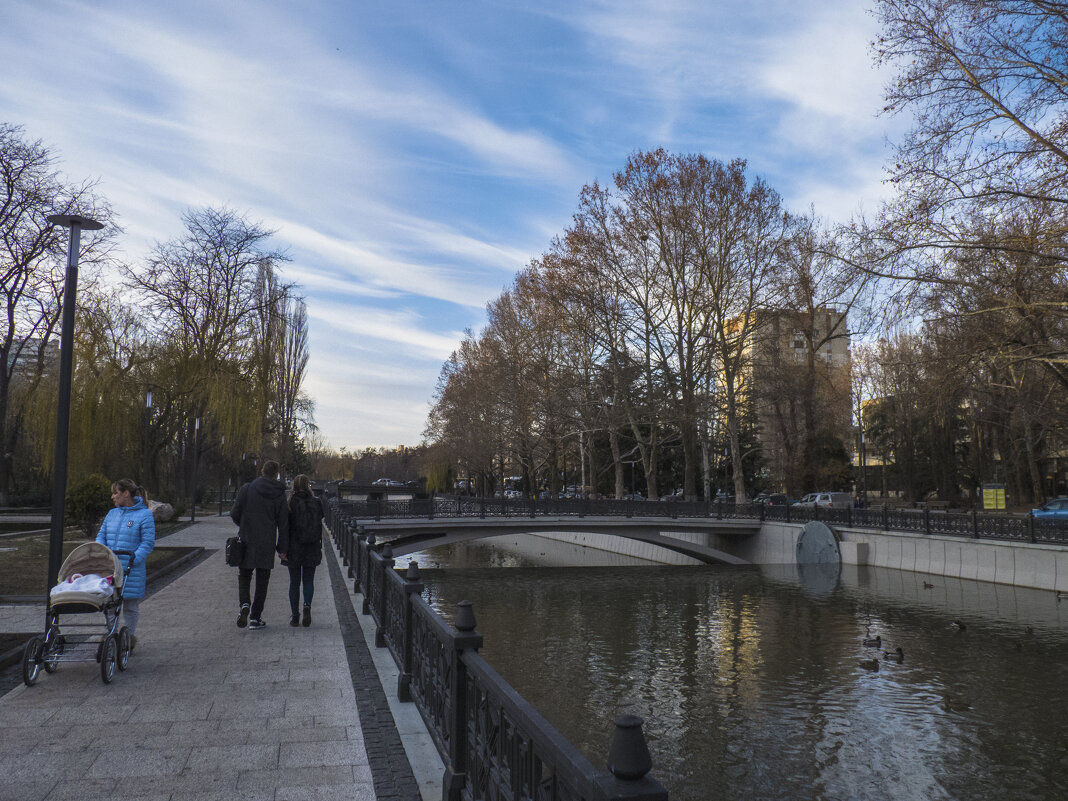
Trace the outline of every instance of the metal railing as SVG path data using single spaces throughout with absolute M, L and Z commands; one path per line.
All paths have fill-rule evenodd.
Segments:
M 606 771 L 596 768 L 504 680 L 478 653 L 482 642 L 469 601 L 458 604 L 454 626 L 448 623 L 421 597 L 424 587 L 413 562 L 404 575 L 395 570 L 389 542 L 379 545 L 336 500 L 326 505 L 326 522 L 356 591 L 363 594 L 363 612 L 375 620 L 375 646 L 387 648 L 399 669 L 397 693 L 400 700 L 415 703 L 444 762 L 443 793 L 444 801 L 477 801 L 506 798 L 557 801 L 667 801 L 667 791 L 649 775 L 651 763 L 641 727 L 642 719 L 627 715 L 617 717 Z
M 394 518 L 534 518 L 548 516 L 647 518 L 672 518 L 741 519 L 798 523 L 818 520 L 851 528 L 889 530 L 996 540 L 1068 545 L 1068 521 L 1038 518 L 1028 515 L 1019 515 L 922 509 L 898 509 L 887 507 L 854 508 L 800 507 L 696 501 L 634 501 L 575 499 L 512 499 L 465 497 L 397 500 L 340 501 L 339 508 L 351 518 L 379 520 Z

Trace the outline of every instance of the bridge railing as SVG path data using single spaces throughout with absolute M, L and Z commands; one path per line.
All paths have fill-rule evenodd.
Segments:
M 1068 545 L 1068 521 L 1037 518 L 1031 516 L 961 511 L 902 509 L 886 507 L 853 508 L 802 507 L 696 501 L 634 501 L 575 499 L 518 499 L 451 497 L 442 498 L 389 501 L 342 501 L 339 507 L 351 518 L 379 520 L 393 518 L 535 518 L 545 516 L 659 518 L 752 519 L 800 523 L 816 520 L 848 527 L 916 532 L 925 534 Z
M 667 791 L 648 774 L 651 765 L 639 718 L 624 715 L 617 718 L 606 770 L 597 769 L 502 678 L 477 652 L 482 645 L 470 603 L 461 601 L 451 626 L 421 597 L 424 588 L 413 561 L 403 575 L 395 569 L 389 542 L 379 545 L 372 534 L 365 534 L 344 505 L 335 501 L 326 505 L 326 522 L 356 590 L 364 595 L 363 612 L 375 620 L 375 646 L 387 648 L 398 667 L 398 699 L 415 703 L 444 762 L 443 797 L 446 801 L 478 801 L 503 798 L 573 801 L 667 801 Z

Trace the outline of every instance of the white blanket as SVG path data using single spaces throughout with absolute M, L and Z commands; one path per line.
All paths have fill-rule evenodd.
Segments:
M 101 599 L 108 599 L 112 594 L 113 587 L 111 578 L 95 574 L 75 574 L 65 581 L 59 583 L 51 591 L 52 597 L 68 592 L 76 592 L 87 593 L 100 596 Z

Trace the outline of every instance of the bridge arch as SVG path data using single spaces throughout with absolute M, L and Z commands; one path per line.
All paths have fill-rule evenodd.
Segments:
M 746 565 L 751 563 L 724 550 L 692 542 L 665 534 L 664 530 L 672 530 L 744 537 L 756 534 L 760 529 L 759 521 L 636 521 L 608 518 L 599 520 L 586 517 L 579 521 L 574 518 L 555 520 L 544 518 L 533 519 L 479 520 L 466 519 L 448 520 L 386 520 L 362 523 L 380 539 L 388 538 L 395 558 L 438 546 L 511 534 L 564 533 L 600 533 L 652 544 L 691 557 L 708 564 Z

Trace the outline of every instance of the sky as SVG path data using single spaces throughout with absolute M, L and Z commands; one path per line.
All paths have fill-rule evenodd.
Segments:
M 184 210 L 227 206 L 276 232 L 270 244 L 287 252 L 282 278 L 299 285 L 308 305 L 310 359 L 304 388 L 316 402 L 315 423 L 333 449 L 419 444 L 442 366 L 468 330 L 480 331 L 490 302 L 569 225 L 584 183 L 608 183 L 634 151 L 659 148 L 721 159 L 741 158 L 784 197 L 787 207 L 837 221 L 876 207 L 888 194 L 883 167 L 903 121 L 879 116 L 885 75 L 875 71 L 867 45 L 878 31 L 863 2 L 846 0 L 542 0 L 532 3 L 456 0 L 372 2 L 365 0 L 154 0 L 4 0 L 0 13 L 0 121 L 23 126 L 25 136 L 50 146 L 70 181 L 93 179 L 120 217 L 122 257 L 135 265 L 157 244 L 181 236 Z

